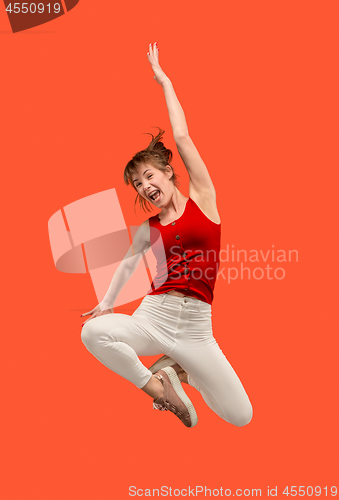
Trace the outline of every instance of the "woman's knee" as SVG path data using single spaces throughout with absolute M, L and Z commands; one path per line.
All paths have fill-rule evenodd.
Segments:
M 250 402 L 249 402 L 241 408 L 236 412 L 235 412 L 230 421 L 230 423 L 238 427 L 242 427 L 250 423 L 252 419 L 253 415 L 253 410 L 252 406 Z
M 247 401 L 242 401 L 237 404 L 232 404 L 231 406 L 228 404 L 218 412 L 217 413 L 220 417 L 228 423 L 238 427 L 242 427 L 250 423 L 251 419 L 252 421 L 253 411 L 252 406 L 249 400 Z
M 84 325 L 81 332 L 81 339 L 85 346 L 90 350 L 99 344 L 102 346 L 109 345 L 113 342 L 117 342 L 123 338 L 125 330 L 126 330 L 124 322 L 119 317 L 125 315 L 102 315 L 87 321 Z
M 85 323 L 82 329 L 81 334 L 81 339 L 84 345 L 88 348 L 92 346 L 97 342 L 98 334 L 98 330 L 93 323 L 93 319 Z

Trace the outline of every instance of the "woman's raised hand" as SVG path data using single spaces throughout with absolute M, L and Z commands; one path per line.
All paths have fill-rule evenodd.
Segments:
M 149 51 L 147 55 L 149 61 L 151 65 L 152 69 L 154 73 L 154 77 L 158 84 L 162 85 L 168 78 L 167 76 L 162 69 L 159 64 L 159 50 L 157 46 L 157 42 L 156 41 L 153 45 L 149 43 Z
M 85 323 L 90 320 L 98 316 L 100 316 L 106 314 L 110 314 L 114 312 L 112 308 L 101 310 L 99 303 L 94 309 L 88 312 L 81 314 L 80 317 L 91 315 L 91 317 L 86 320 L 81 326 L 84 326 Z

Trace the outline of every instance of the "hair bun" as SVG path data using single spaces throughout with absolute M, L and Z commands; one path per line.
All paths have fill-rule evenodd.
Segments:
M 160 142 L 155 143 L 153 147 L 154 150 L 166 150 L 165 146 L 164 146 L 163 142 L 159 141 Z

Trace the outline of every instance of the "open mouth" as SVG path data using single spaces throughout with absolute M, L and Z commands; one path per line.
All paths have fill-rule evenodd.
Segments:
M 154 191 L 149 195 L 149 197 L 151 200 L 157 202 L 160 197 L 160 191 L 158 190 Z

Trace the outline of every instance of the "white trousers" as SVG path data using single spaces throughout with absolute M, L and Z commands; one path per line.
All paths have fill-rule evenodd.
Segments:
M 188 374 L 188 383 L 198 390 L 209 407 L 224 420 L 237 426 L 247 425 L 252 417 L 252 407 L 248 397 L 238 377 L 218 345 L 213 335 L 211 317 L 211 305 L 199 300 L 188 297 L 180 297 L 167 294 L 147 295 L 132 316 L 122 314 L 106 314 L 89 320 L 82 329 L 82 341 L 90 352 L 107 367 L 131 382 L 139 388 L 144 387 L 153 375 L 141 362 L 137 356 L 166 354 L 176 361 Z

